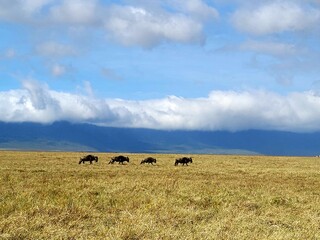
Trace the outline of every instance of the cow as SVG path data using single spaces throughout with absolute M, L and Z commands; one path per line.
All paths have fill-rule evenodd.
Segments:
M 80 158 L 79 164 L 83 163 L 83 164 L 88 161 L 88 163 L 89 161 L 91 165 L 93 161 L 98 162 L 98 156 L 90 155 L 88 155 L 82 158 Z
M 190 157 L 181 157 L 183 158 L 176 159 L 175 164 L 176 167 L 179 163 L 180 164 L 185 165 L 186 163 L 187 167 L 189 162 L 192 163 L 192 158 Z
M 151 163 L 153 166 L 153 163 L 156 163 L 156 159 L 152 157 L 149 157 L 147 158 L 143 160 L 142 160 L 140 164 L 148 163 L 149 165 Z
M 119 156 L 114 157 L 110 160 L 109 164 L 113 164 L 114 162 L 118 162 L 120 165 L 120 163 L 123 164 L 125 162 L 129 162 L 129 157 L 126 157 L 121 155 Z

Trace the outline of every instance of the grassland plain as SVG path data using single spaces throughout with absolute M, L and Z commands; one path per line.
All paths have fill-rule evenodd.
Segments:
M 166 154 L 124 154 L 130 157 L 130 163 L 125 165 L 107 164 L 111 157 L 117 155 L 112 153 L 97 153 L 100 161 L 96 164 L 78 164 L 79 158 L 87 153 L 63 152 L 34 152 L 0 151 L 0 239 L 247 239 L 320 239 L 320 158 L 216 155 L 191 155 L 195 161 L 189 166 L 174 166 L 174 160 L 182 155 Z M 157 165 L 140 165 L 140 161 L 147 156 L 157 157 Z

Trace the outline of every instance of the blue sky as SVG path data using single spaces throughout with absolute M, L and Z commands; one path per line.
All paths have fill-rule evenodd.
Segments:
M 65 120 L 73 122 L 84 122 L 107 126 L 166 129 L 230 130 L 261 129 L 311 132 L 320 130 L 320 0 L 264 0 L 258 1 L 220 0 L 26 0 L 0 0 L 0 121 L 19 122 L 28 121 L 44 123 Z

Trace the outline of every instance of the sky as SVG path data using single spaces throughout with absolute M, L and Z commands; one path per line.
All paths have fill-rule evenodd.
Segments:
M 262 0 L 258 1 L 222 0 L 0 0 L 0 122 L 34 122 L 48 124 L 58 121 L 68 121 L 76 123 L 89 123 L 103 126 L 145 128 L 169 130 L 217 130 L 238 131 L 252 129 L 304 132 L 320 131 L 320 0 Z

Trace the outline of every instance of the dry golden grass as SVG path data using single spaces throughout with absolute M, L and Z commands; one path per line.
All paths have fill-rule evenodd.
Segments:
M 86 153 L 28 152 L 0 151 L 0 239 L 278 239 L 320 239 L 320 158 L 271 157 L 253 156 L 192 155 L 194 162 L 188 166 L 174 166 L 174 159 L 180 155 L 160 154 L 152 154 L 157 160 L 157 165 L 140 165 L 140 161 L 150 154 L 126 154 L 131 158 L 128 165 L 108 164 L 109 159 L 117 154 L 97 153 L 100 161 L 96 164 L 78 165 L 79 158 Z

